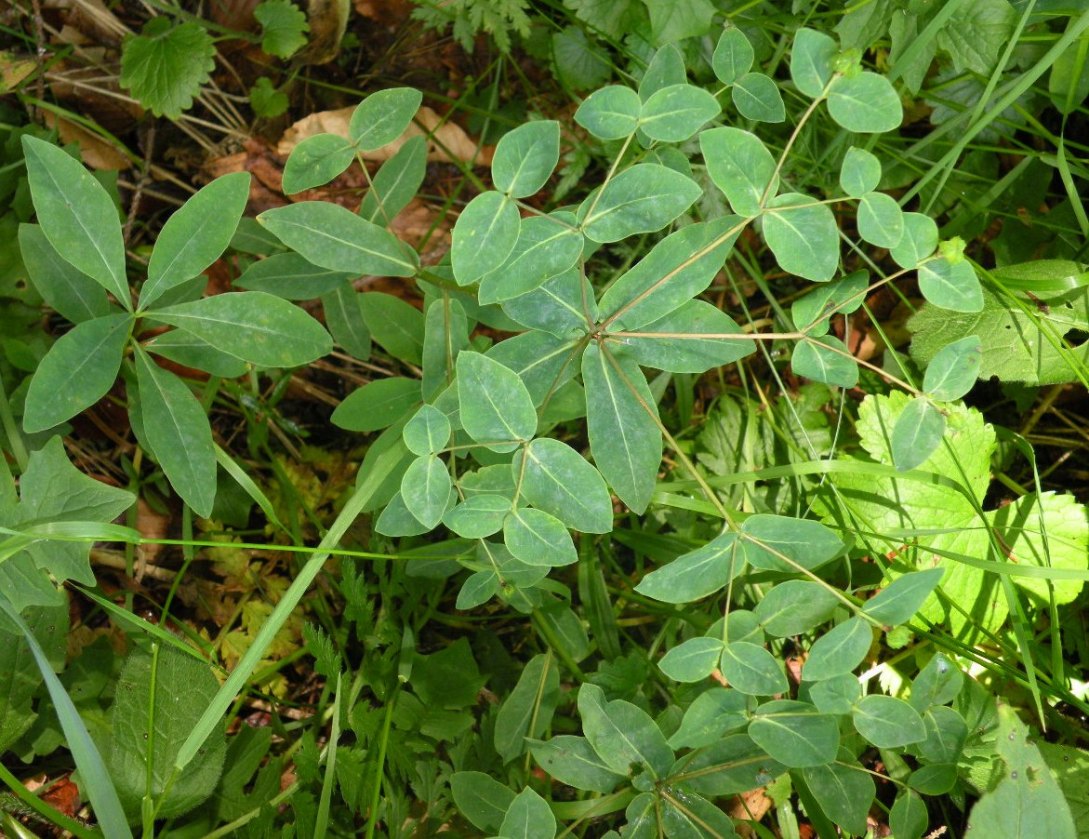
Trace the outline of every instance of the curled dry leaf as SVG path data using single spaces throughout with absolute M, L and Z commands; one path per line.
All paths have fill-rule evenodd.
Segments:
M 127 156 L 113 145 L 96 134 L 75 123 L 48 111 L 43 111 L 42 116 L 47 127 L 56 129 L 61 140 L 65 144 L 78 143 L 80 155 L 84 163 L 96 170 L 125 170 L 131 168 L 132 162 Z

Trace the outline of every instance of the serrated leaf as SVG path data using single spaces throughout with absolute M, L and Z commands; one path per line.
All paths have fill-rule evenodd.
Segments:
M 253 16 L 262 27 L 262 49 L 265 53 L 283 59 L 289 58 L 306 44 L 305 33 L 309 31 L 306 14 L 289 0 L 264 0 L 253 9 Z
M 821 713 L 813 706 L 807 703 L 790 700 L 774 700 L 760 705 L 748 729 L 749 736 L 775 760 L 790 768 L 806 768 L 828 764 L 836 759 L 839 746 L 839 732 L 838 721 L 835 716 Z
M 1007 0 L 978 0 L 963 7 L 955 7 L 946 24 L 937 33 L 937 45 L 950 56 L 958 72 L 967 69 L 984 76 L 990 75 L 1015 30 L 1019 14 Z
M 719 114 L 721 109 L 715 97 L 704 89 L 685 83 L 659 89 L 643 103 L 639 123 L 640 129 L 651 139 L 663 142 L 676 143 L 689 139 L 705 124 Z
M 28 275 L 35 288 L 49 306 L 73 323 L 78 323 L 107 315 L 111 309 L 106 293 L 99 283 L 64 259 L 48 240 L 39 225 L 19 224 L 18 236 L 19 250 Z
M 754 51 L 748 37 L 737 27 L 729 27 L 724 30 L 717 43 L 712 58 L 712 68 L 717 78 L 725 85 L 731 85 L 751 70 L 754 59 Z
M 305 138 L 292 149 L 284 167 L 282 182 L 283 193 L 289 195 L 327 184 L 348 169 L 357 154 L 357 148 L 347 139 L 336 134 L 322 133 Z
M 724 194 L 735 212 L 743 216 L 752 217 L 760 214 L 765 194 L 774 196 L 778 181 L 775 176 L 776 162 L 762 141 L 752 133 L 731 127 L 720 127 L 703 131 L 700 136 L 700 147 L 711 179 Z
M 539 191 L 545 184 L 558 163 L 560 146 L 560 124 L 553 120 L 537 120 L 520 126 L 503 135 L 496 147 L 492 162 L 492 178 L 497 190 L 517 199 L 527 197 Z
M 170 17 L 158 16 L 151 19 L 144 27 L 140 35 L 131 38 L 124 43 L 121 58 L 120 84 L 156 115 L 176 120 L 191 106 L 202 85 L 207 82 L 214 67 L 215 48 L 213 38 L 201 24 L 193 21 L 172 25 Z
M 839 236 L 835 218 L 830 208 L 808 196 L 796 193 L 785 193 L 770 199 L 763 217 L 763 234 L 779 265 L 784 271 L 815 281 L 824 282 L 833 278 L 839 266 Z
M 422 98 L 421 92 L 413 88 L 388 88 L 368 95 L 354 110 L 349 123 L 348 136 L 360 151 L 372 151 L 393 142 L 406 130 L 419 109 Z
M 660 230 L 687 210 L 703 192 L 690 177 L 659 164 L 643 163 L 629 167 L 583 201 L 578 210 L 579 223 L 585 235 L 592 241 L 602 243 L 614 242 L 632 235 Z
M 810 650 L 802 669 L 802 676 L 805 680 L 814 682 L 829 679 L 844 674 L 850 673 L 863 661 L 873 642 L 873 627 L 867 620 L 857 616 L 844 621 L 823 634 L 816 640 Z
M 783 122 L 786 117 L 785 106 L 778 88 L 774 81 L 762 72 L 749 72 L 737 80 L 731 88 L 731 95 L 734 105 L 743 117 L 756 121 L 770 123 Z
M 535 507 L 551 514 L 568 526 L 586 533 L 608 533 L 612 528 L 613 513 L 611 500 L 604 481 L 599 472 L 571 447 L 557 439 L 539 438 L 532 441 L 512 463 L 512 471 L 524 498 Z
M 876 189 L 879 185 L 882 172 L 880 160 L 873 154 L 867 150 L 852 146 L 847 151 L 841 165 L 839 180 L 841 187 L 848 196 L 860 198 Z
M 807 96 L 815 99 L 821 95 L 833 75 L 833 62 L 838 48 L 833 38 L 823 33 L 803 27 L 795 32 L 790 61 L 790 75 L 798 90 Z
M 849 131 L 860 133 L 884 133 L 898 128 L 903 120 L 903 111 L 898 95 L 890 82 L 883 76 L 863 70 L 856 75 L 848 75 L 836 79 L 829 91 L 827 104 L 830 114 L 835 122 Z
M 925 462 L 940 444 L 945 431 L 945 419 L 941 412 L 925 397 L 916 397 L 905 408 L 892 431 L 891 442 L 891 451 L 894 464 L 899 471 L 907 471 L 915 468 Z
M 519 238 L 520 220 L 518 210 L 512 201 L 500 192 L 489 191 L 477 195 L 465 208 L 458 217 L 452 233 L 451 263 L 455 279 L 459 285 L 465 286 L 478 281 L 487 274 L 503 265 L 514 249 Z
M 571 536 L 560 520 L 541 510 L 527 507 L 521 507 L 508 513 L 503 524 L 504 543 L 513 555 L 524 563 L 535 566 L 558 567 L 575 563 L 578 558 Z

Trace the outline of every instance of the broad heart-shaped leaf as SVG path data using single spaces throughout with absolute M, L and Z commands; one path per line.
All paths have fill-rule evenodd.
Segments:
M 48 305 L 74 324 L 109 314 L 110 306 L 106 293 L 98 283 L 60 256 L 37 224 L 19 224 L 18 240 L 21 256 L 31 282 Z
M 433 405 L 427 404 L 421 406 L 406 424 L 402 433 L 407 447 L 413 454 L 420 456 L 440 453 L 446 446 L 451 436 L 451 426 L 447 416 Z
M 246 172 L 237 172 L 217 179 L 201 189 L 167 220 L 156 241 L 148 267 L 148 278 L 141 289 L 139 304 L 142 309 L 147 309 L 166 291 L 200 274 L 220 257 L 232 239 L 249 197 L 250 175 Z
M 617 85 L 610 85 L 594 92 L 581 103 L 574 116 L 576 122 L 596 137 L 603 140 L 615 140 L 627 137 L 636 130 L 641 112 L 642 106 L 639 95 L 628 87 Z
M 833 75 L 833 61 L 838 50 L 834 39 L 826 34 L 807 28 L 799 28 L 795 33 L 790 62 L 790 73 L 796 87 L 802 94 L 815 99 L 821 95 Z
M 803 667 L 803 678 L 808 681 L 820 681 L 853 671 L 862 661 L 869 650 L 873 640 L 873 629 L 871 624 L 863 618 L 855 616 L 849 619 L 820 636 L 813 645 Z
M 560 140 L 560 124 L 554 120 L 538 120 L 521 125 L 503 135 L 496 147 L 492 163 L 492 176 L 496 189 L 514 198 L 523 198 L 534 194 L 544 186 L 559 160 Z
M 454 772 L 450 780 L 451 791 L 454 802 L 463 815 L 477 828 L 488 833 L 492 833 L 498 830 L 509 807 L 516 797 L 514 792 L 485 773 L 469 771 Z
M 391 88 L 378 91 L 365 98 L 355 109 L 349 123 L 349 137 L 360 151 L 372 151 L 396 140 L 408 127 L 420 106 L 422 95 L 418 90 L 411 88 Z
M 709 222 L 687 225 L 658 242 L 643 258 L 611 284 L 601 297 L 599 305 L 600 319 L 612 320 L 615 329 L 636 329 L 661 319 L 706 289 L 724 263 L 744 221 L 739 216 L 726 216 Z
M 604 351 L 592 342 L 584 352 L 582 363 L 583 382 L 586 390 L 588 437 L 595 464 L 621 500 L 638 515 L 645 510 L 653 493 L 662 454 L 662 436 L 656 421 L 657 407 L 640 367 L 623 354 Z
M 341 206 L 326 201 L 305 201 L 269 210 L 258 216 L 258 221 L 286 245 L 312 263 L 318 266 L 355 275 L 367 275 L 409 277 L 415 274 L 418 264 L 418 255 L 387 230 L 369 222 Z
M 981 797 L 969 813 L 970 826 L 964 835 L 966 839 L 983 839 L 998 836 L 1020 839 L 1041 836 L 1058 839 L 1073 839 L 1081 835 L 1071 813 L 1071 806 L 1041 754 L 1041 746 L 1035 744 L 1027 728 L 1010 706 L 1000 702 L 998 709 L 999 724 L 993 743 L 1005 767 L 996 786 Z
M 298 307 L 277 297 L 261 292 L 230 292 L 154 311 L 149 314 L 156 320 L 183 328 L 224 352 L 261 367 L 293 367 L 308 363 L 331 352 L 332 341 L 320 324 Z
M 754 50 L 747 36 L 739 28 L 731 26 L 723 31 L 716 45 L 712 58 L 712 68 L 717 78 L 725 85 L 731 85 L 751 70 L 754 59 Z
M 387 227 L 393 219 L 414 197 L 426 174 L 427 142 L 423 136 L 417 135 L 407 139 L 392 157 L 387 160 L 373 177 L 370 188 L 364 196 L 359 209 L 359 215 L 369 221 Z
M 955 401 L 970 391 L 979 375 L 983 359 L 982 340 L 974 334 L 947 345 L 937 352 L 928 365 L 924 377 L 923 390 L 932 398 L 939 401 Z
M 690 300 L 675 311 L 637 332 L 625 333 L 619 339 L 627 352 L 641 365 L 681 373 L 702 373 L 712 368 L 733 363 L 755 352 L 755 342 L 744 338 L 741 328 L 727 315 L 717 307 L 703 300 Z
M 614 242 L 632 235 L 660 230 L 687 210 L 702 194 L 701 188 L 689 177 L 660 164 L 641 163 L 624 170 L 599 190 L 595 191 L 583 201 L 578 210 L 578 219 L 584 234 L 592 241 L 602 243 Z
M 741 526 L 740 547 L 750 565 L 756 568 L 796 574 L 799 568 L 814 569 L 826 563 L 844 551 L 844 543 L 834 532 L 817 521 L 767 514 L 757 514 L 748 518 Z
M 507 196 L 495 191 L 487 191 L 473 198 L 458 217 L 452 233 L 451 264 L 455 279 L 459 285 L 465 286 L 478 281 L 487 274 L 503 265 L 514 249 L 519 237 L 520 219 L 517 208 Z
M 766 633 L 774 637 L 786 637 L 800 635 L 829 620 L 836 608 L 842 605 L 842 601 L 823 584 L 810 580 L 793 579 L 777 584 L 766 593 L 754 608 L 753 613 Z
M 24 428 L 31 433 L 49 429 L 85 410 L 104 396 L 114 384 L 134 321 L 129 313 L 118 313 L 82 322 L 56 341 L 39 364 L 27 393 L 23 419 Z
M 284 194 L 289 195 L 327 184 L 348 169 L 357 154 L 357 147 L 347 139 L 336 134 L 322 133 L 305 138 L 292 149 L 284 167 L 282 183 Z
M 503 264 L 481 277 L 477 300 L 482 304 L 508 301 L 532 291 L 548 280 L 561 274 L 574 266 L 582 254 L 584 240 L 573 227 L 554 217 L 548 216 L 531 216 L 521 221 L 515 246 Z
M 583 725 L 584 734 L 596 752 L 611 770 L 624 775 L 630 775 L 633 767 L 645 767 L 655 779 L 667 776 L 674 760 L 674 755 L 659 727 L 643 710 L 624 700 L 606 701 L 602 688 L 586 681 L 579 690 L 578 707 Z
M 604 481 L 599 472 L 571 447 L 561 441 L 549 438 L 539 438 L 532 441 L 512 463 L 512 472 L 524 498 L 535 507 L 553 515 L 569 527 L 588 533 L 608 533 L 612 528 L 613 514 L 611 500 Z
M 849 131 L 860 133 L 881 133 L 891 131 L 899 127 L 903 119 L 903 110 L 898 95 L 887 78 L 871 72 L 863 71 L 855 75 L 843 76 L 834 81 L 828 95 L 828 110 L 834 121 Z
M 719 127 L 706 130 L 699 135 L 700 146 L 710 178 L 724 194 L 735 212 L 745 217 L 754 217 L 760 214 L 765 195 L 774 196 L 777 185 L 776 163 L 770 152 L 760 139 L 750 132 L 731 127 Z
M 805 338 L 796 344 L 791 357 L 791 366 L 794 373 L 814 381 L 842 387 L 853 387 L 858 381 L 858 366 L 842 341 L 834 336 L 823 336 L 818 338 Z
M 879 748 L 896 748 L 918 742 L 927 736 L 922 718 L 910 704 L 903 700 L 894 697 L 878 694 L 863 697 L 856 705 L 852 715 L 852 721 L 857 731 L 871 743 Z
M 112 728 L 107 759 L 111 778 L 129 818 L 138 821 L 144 796 L 154 799 L 162 816 L 169 819 L 184 814 L 210 796 L 219 780 L 226 749 L 222 724 L 211 733 L 186 771 L 175 776 L 173 766 L 178 750 L 217 691 L 219 683 L 207 665 L 164 644 L 153 655 L 137 648 L 129 656 L 118 680 L 116 698 L 111 711 Z
M 886 626 L 894 626 L 905 623 L 912 618 L 942 579 L 942 569 L 928 569 L 922 571 L 912 572 L 899 577 L 863 605 L 862 612 Z
M 979 338 L 982 354 L 977 378 L 986 379 L 995 376 L 1004 381 L 1024 382 L 1031 385 L 1052 384 L 1078 380 L 1076 368 L 1089 360 L 1089 342 L 1080 343 L 1067 350 L 1061 337 L 1069 335 L 1068 341 L 1074 341 L 1076 333 L 1089 331 L 1089 288 L 1078 289 L 1048 300 L 1045 309 L 1004 299 L 988 288 L 983 288 L 983 309 L 977 313 L 955 313 L 927 304 L 907 322 L 914 335 L 911 348 L 913 358 L 922 365 L 930 366 L 945 347 L 966 336 Z
M 318 267 L 298 254 L 289 252 L 275 254 L 252 264 L 232 284 L 247 290 L 261 291 L 290 300 L 307 300 L 316 298 L 334 291 L 353 278 L 354 274 Z
M 722 674 L 732 688 L 751 696 L 769 696 L 786 692 L 788 683 L 781 663 L 764 647 L 745 641 L 734 641 L 727 644 L 723 650 L 720 666 Z
M 883 193 L 871 192 L 862 196 L 858 209 L 857 220 L 859 235 L 866 241 L 879 247 L 891 248 L 898 244 L 904 234 L 903 212 L 895 199 Z
M 212 36 L 201 23 L 193 21 L 172 25 L 171 16 L 162 15 L 151 18 L 139 35 L 129 39 L 122 46 L 120 84 L 156 115 L 176 120 L 189 108 L 214 68 L 215 46 Z
M 518 794 L 506 812 L 499 831 L 499 839 L 554 839 L 556 832 L 556 819 L 547 802 L 531 788 L 527 787 Z
M 217 488 L 215 451 L 210 425 L 200 402 L 185 383 L 175 375 L 155 364 L 142 349 L 138 348 L 135 356 L 140 412 L 146 441 L 177 494 L 201 517 L 211 516 Z
M 461 424 L 472 439 L 497 451 L 512 451 L 518 442 L 528 440 L 536 433 L 537 415 L 530 394 L 516 373 L 499 362 L 479 353 L 461 352 L 457 358 L 456 365 Z
M 918 213 L 904 213 L 904 232 L 899 243 L 890 249 L 890 255 L 901 268 L 913 268 L 933 254 L 938 245 L 938 231 L 936 223 L 928 216 Z
M 555 567 L 573 564 L 578 558 L 571 536 L 560 520 L 542 510 L 526 507 L 522 507 L 508 513 L 503 524 L 504 544 L 516 558 L 529 565 Z
M 447 468 L 439 458 L 433 455 L 424 455 L 413 461 L 403 475 L 401 483 L 401 496 L 407 509 L 428 531 L 438 525 L 448 505 L 452 487 L 451 479 Z
M 695 637 L 687 640 L 667 652 L 658 663 L 659 667 L 668 678 L 678 682 L 691 683 L 701 681 L 711 674 L 718 666 L 724 644 L 720 639 L 708 637 Z
M 658 90 L 643 103 L 638 127 L 651 139 L 671 143 L 681 142 L 690 138 L 705 124 L 719 114 L 721 109 L 715 97 L 704 89 L 683 82 Z
M 642 578 L 636 587 L 636 591 L 661 602 L 676 603 L 692 602 L 721 590 L 746 567 L 744 556 L 737 548 L 737 537 L 733 532 L 720 535 L 704 546 L 680 556 L 661 568 L 655 569 Z
M 802 774 L 811 793 L 827 816 L 851 835 L 862 836 L 867 833 L 867 815 L 876 793 L 875 784 L 869 772 L 852 760 L 848 763 L 835 763 L 803 769 Z
M 860 198 L 876 189 L 879 185 L 882 172 L 880 160 L 872 153 L 856 146 L 850 146 L 847 151 L 841 165 L 839 179 L 840 185 L 846 194 L 852 197 Z
M 763 234 L 779 265 L 784 271 L 815 281 L 824 282 L 833 278 L 839 265 L 839 234 L 834 215 L 828 206 L 802 194 L 785 193 L 769 200 L 763 220 Z
M 978 313 L 984 309 L 984 300 L 983 293 L 979 280 L 971 263 L 966 260 L 951 262 L 942 257 L 923 262 L 918 268 L 919 289 L 929 302 L 944 309 L 967 313 Z
M 595 752 L 587 739 L 575 736 L 562 735 L 543 742 L 530 741 L 530 750 L 535 760 L 549 776 L 576 789 L 606 793 L 611 792 L 625 777 L 613 771 Z
M 803 768 L 819 766 L 831 763 L 837 758 L 839 743 L 838 719 L 832 715 L 822 714 L 812 704 L 790 700 L 774 700 L 760 705 L 748 729 L 749 736 L 775 760 L 790 768 Z
M 749 72 L 737 80 L 731 88 L 732 101 L 740 114 L 747 119 L 761 122 L 774 123 L 784 122 L 786 116 L 785 107 L 777 85 L 769 76 L 760 72 Z
M 905 407 L 892 431 L 891 440 L 891 452 L 894 464 L 898 471 L 907 471 L 915 468 L 927 460 L 933 452 L 940 444 L 945 431 L 945 417 L 926 397 L 916 397 Z
M 24 133 L 21 140 L 33 204 L 43 233 L 55 250 L 65 260 L 113 294 L 125 308 L 132 308 L 125 268 L 125 251 L 117 209 L 105 190 L 80 162 L 51 144 Z

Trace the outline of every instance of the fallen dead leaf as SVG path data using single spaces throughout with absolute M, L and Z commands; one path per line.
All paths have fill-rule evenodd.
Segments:
M 153 539 L 163 539 L 167 536 L 170 522 L 170 516 L 155 512 L 141 497 L 137 503 L 136 528 L 144 538 Z M 137 561 L 135 579 L 141 581 L 148 567 L 153 565 L 163 546 L 159 544 L 141 544 L 136 547 Z
M 770 797 L 765 793 L 764 788 L 758 788 L 736 796 L 729 810 L 728 814 L 735 822 L 738 834 L 745 839 L 754 835 L 753 830 L 745 821 L 761 821 L 774 805 Z
M 75 123 L 48 111 L 42 110 L 42 117 L 47 126 L 56 129 L 63 143 L 78 143 L 81 157 L 84 163 L 97 170 L 121 171 L 132 167 L 132 161 L 114 146 L 96 134 Z

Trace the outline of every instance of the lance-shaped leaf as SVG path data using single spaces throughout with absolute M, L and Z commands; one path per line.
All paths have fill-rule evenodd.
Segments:
M 717 537 L 706 545 L 682 555 L 666 565 L 652 571 L 643 578 L 636 587 L 636 591 L 661 602 L 676 603 L 687 603 L 703 598 L 724 588 L 745 566 L 744 552 L 737 550 L 737 538 L 735 533 L 726 533 Z
M 601 189 L 592 193 L 579 205 L 578 218 L 586 237 L 595 242 L 605 243 L 614 242 L 634 234 L 660 230 L 687 210 L 702 195 L 702 190 L 692 179 L 681 173 L 660 164 L 642 163 L 624 170 Z
M 337 289 L 354 276 L 350 273 L 332 270 L 315 265 L 296 253 L 280 253 L 255 262 L 234 281 L 233 285 L 248 290 L 261 291 L 290 300 L 307 300 L 319 297 Z
M 157 238 L 148 267 L 148 278 L 141 290 L 139 301 L 141 309 L 147 309 L 166 291 L 197 276 L 219 258 L 231 241 L 248 200 L 250 184 L 250 173 L 238 172 L 216 179 L 200 190 L 169 218 Z
M 503 265 L 514 249 L 519 237 L 520 219 L 517 207 L 507 196 L 495 191 L 487 191 L 473 198 L 458 217 L 453 228 L 450 255 L 452 268 L 456 282 L 463 286 L 477 282 L 485 275 Z
M 742 340 L 743 334 L 739 326 L 717 307 L 702 300 L 690 300 L 672 313 L 634 333 L 626 334 L 620 338 L 626 351 L 641 365 L 679 373 L 701 373 L 715 367 L 732 363 L 756 351 L 753 340 Z
M 246 371 L 246 364 L 240 359 L 215 348 L 201 338 L 182 329 L 173 329 L 155 337 L 143 345 L 146 350 L 159 356 L 189 367 L 195 368 L 223 378 L 235 378 L 243 375 Z
M 562 735 L 543 742 L 530 741 L 530 749 L 534 758 L 545 772 L 555 779 L 576 789 L 606 793 L 612 791 L 625 777 L 613 771 L 596 753 L 586 738 L 567 735 Z
M 105 290 L 92 278 L 78 269 L 62 257 L 48 240 L 39 225 L 20 224 L 18 234 L 19 249 L 30 280 L 47 304 L 73 323 L 78 323 L 107 315 L 111 309 Z
M 456 364 L 461 424 L 474 441 L 487 444 L 496 451 L 512 451 L 518 442 L 530 439 L 537 429 L 537 415 L 530 394 L 517 374 L 501 363 L 479 353 L 463 352 L 458 355 Z M 507 445 L 497 445 L 506 441 L 513 441 Z
M 371 334 L 366 322 L 363 311 L 362 295 L 358 293 L 350 282 L 342 281 L 331 291 L 322 295 L 321 300 L 327 329 L 335 342 L 356 359 L 365 360 L 369 359 L 371 348 Z
M 117 209 L 106 191 L 80 162 L 52 144 L 24 134 L 22 141 L 32 200 L 43 232 L 56 251 L 67 261 L 111 292 L 125 308 L 132 309 L 125 269 L 125 250 Z
M 534 290 L 546 281 L 572 268 L 582 254 L 584 240 L 572 227 L 550 216 L 534 216 L 521 220 L 516 245 L 503 264 L 481 277 L 478 299 L 481 304 L 500 302 L 515 298 Z
M 558 162 L 560 147 L 560 124 L 553 120 L 540 120 L 524 124 L 504 134 L 497 144 L 492 162 L 492 178 L 497 189 L 513 198 L 523 198 L 534 194 L 544 186 Z
M 568 526 L 583 532 L 606 533 L 612 529 L 613 514 L 611 500 L 604 481 L 599 472 L 571 447 L 561 441 L 549 438 L 539 438 L 532 441 L 512 463 L 513 478 L 520 484 L 522 496 L 534 506 L 551 514 Z
M 427 143 L 423 136 L 418 135 L 408 139 L 389 160 L 384 163 L 373 177 L 370 188 L 364 197 L 359 209 L 359 215 L 367 220 L 387 227 L 393 219 L 414 197 L 426 175 Z

